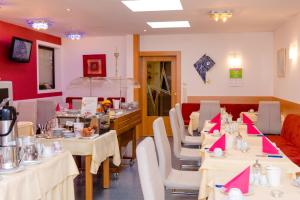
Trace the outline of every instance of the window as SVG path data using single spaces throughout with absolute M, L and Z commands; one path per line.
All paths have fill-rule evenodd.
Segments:
M 38 51 L 39 75 L 39 90 L 44 90 L 55 89 L 55 49 L 53 48 L 40 45 L 38 47 Z

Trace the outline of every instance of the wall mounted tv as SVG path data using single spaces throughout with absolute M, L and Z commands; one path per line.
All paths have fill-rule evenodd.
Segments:
M 32 41 L 27 40 L 15 37 L 13 37 L 12 41 L 10 57 L 10 60 L 17 62 L 26 63 L 28 63 L 30 60 L 31 51 L 32 47 Z

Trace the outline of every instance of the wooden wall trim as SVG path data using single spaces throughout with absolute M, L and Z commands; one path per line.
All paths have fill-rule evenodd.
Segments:
M 280 98 L 274 97 L 274 100 L 279 101 L 280 101 L 281 107 L 281 113 L 282 113 L 284 117 L 288 115 L 289 114 L 295 114 L 300 115 L 300 104 L 296 103 L 286 100 Z
M 275 98 L 271 96 L 188 96 L 188 103 L 200 103 L 201 100 L 218 100 L 221 102 L 219 103 L 232 104 L 258 104 L 259 101 L 270 101 L 275 100 Z

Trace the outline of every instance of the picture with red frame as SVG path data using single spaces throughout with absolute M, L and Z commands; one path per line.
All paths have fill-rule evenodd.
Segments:
M 84 77 L 106 77 L 106 55 L 104 54 L 95 54 L 93 55 L 83 55 L 83 73 Z

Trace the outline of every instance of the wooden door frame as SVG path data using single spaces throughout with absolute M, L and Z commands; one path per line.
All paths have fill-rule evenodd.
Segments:
M 134 63 L 139 63 L 138 65 L 136 64 L 134 66 L 134 75 L 135 75 L 134 79 L 140 81 L 138 82 L 142 83 L 142 63 L 141 61 L 143 57 L 175 57 L 176 63 L 175 67 L 176 69 L 176 93 L 176 97 L 175 101 L 178 103 L 181 103 L 181 52 L 179 51 L 141 51 L 138 58 L 134 58 L 139 60 Z M 139 90 L 134 92 L 134 97 L 135 101 L 139 102 L 140 108 L 144 110 L 144 106 L 142 100 L 142 91 L 140 88 Z M 142 123 L 142 127 L 145 127 L 143 126 L 144 121 L 143 119 Z

